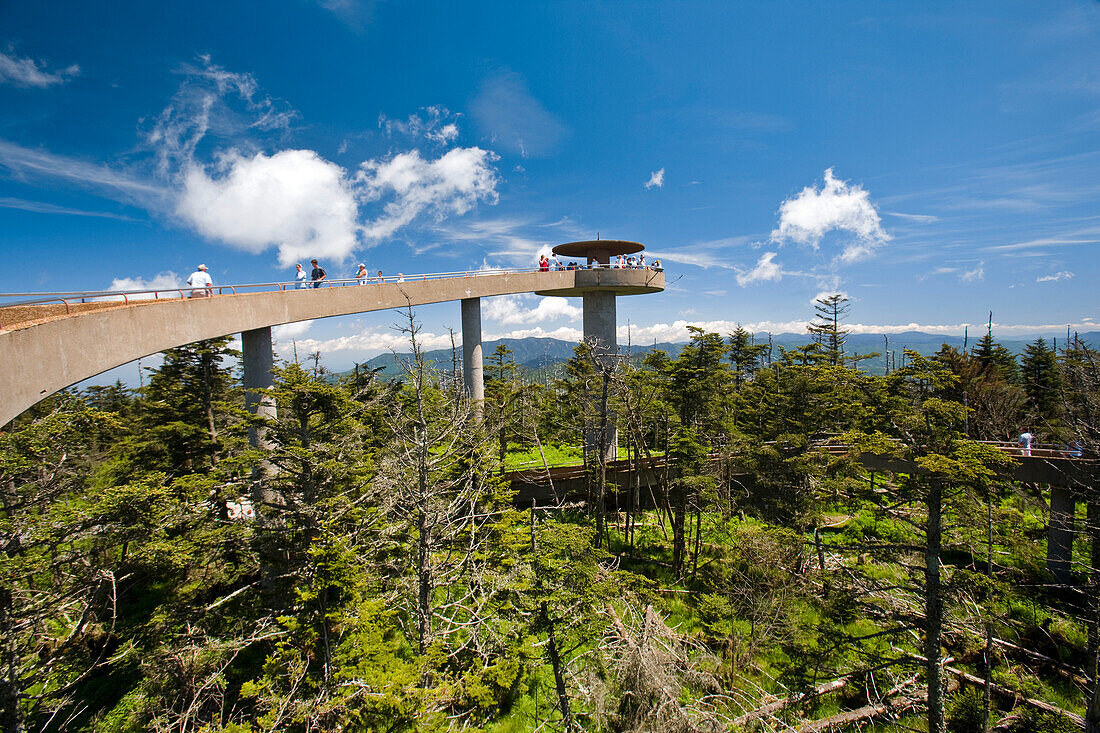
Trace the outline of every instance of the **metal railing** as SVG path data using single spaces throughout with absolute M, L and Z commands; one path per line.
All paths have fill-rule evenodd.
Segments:
M 618 269 L 607 265 L 597 265 L 593 267 L 561 268 L 546 270 L 538 268 L 503 268 L 434 273 L 386 275 L 381 276 L 375 275 L 360 279 L 350 278 L 240 284 L 194 288 L 187 285 L 168 288 L 131 290 L 69 291 L 42 293 L 0 293 L 0 308 L 6 307 L 62 303 L 66 306 L 66 313 L 72 303 L 121 301 L 125 304 L 135 301 L 184 298 L 191 291 L 205 290 L 217 295 L 231 295 L 255 292 L 296 290 L 310 291 L 331 287 L 362 286 L 451 279 L 504 274 L 528 274 L 534 272 L 554 272 L 596 269 Z M 25 298 L 14 302 L 2 302 L 12 298 Z M 653 270 L 647 267 L 635 269 Z

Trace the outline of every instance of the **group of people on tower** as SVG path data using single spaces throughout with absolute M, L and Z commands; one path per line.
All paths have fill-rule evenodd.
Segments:
M 642 269 L 662 271 L 663 267 L 660 260 L 656 259 L 651 263 L 646 263 L 644 254 L 639 254 L 638 258 L 618 255 L 614 262 L 606 265 L 594 260 L 589 261 L 588 265 L 580 265 L 574 261 L 563 263 L 554 255 L 541 254 L 539 260 L 539 271 L 554 271 L 605 268 L 616 269 Z

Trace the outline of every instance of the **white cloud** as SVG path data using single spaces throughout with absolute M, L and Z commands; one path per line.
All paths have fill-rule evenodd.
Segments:
M 652 172 L 649 180 L 643 185 L 647 190 L 655 187 L 659 189 L 663 187 L 665 172 L 665 168 L 663 167 L 656 171 Z
M 107 290 L 127 292 L 136 291 L 169 291 L 154 294 L 153 292 L 141 292 L 126 296 L 126 300 L 140 300 L 158 298 L 166 298 L 181 297 L 180 288 L 184 287 L 183 279 L 177 273 L 170 271 L 164 271 L 148 279 L 138 276 L 113 279 Z M 122 296 L 111 296 L 103 298 L 105 300 L 123 300 Z
M 536 327 L 486 335 L 484 339 L 488 341 L 509 338 L 513 339 L 532 338 L 551 338 L 579 343 L 583 337 L 583 333 L 580 329 L 563 326 L 553 330 L 547 330 L 540 327 Z
M 299 260 L 314 257 L 342 262 L 348 258 L 357 244 L 357 202 L 343 168 L 321 158 L 311 150 L 285 150 L 270 156 L 260 153 L 248 158 L 233 150 L 219 158 L 212 177 L 203 167 L 194 166 L 185 173 L 177 213 L 203 234 L 250 252 L 259 253 L 271 245 L 277 245 L 280 264 L 288 266 Z
M 493 152 L 473 147 L 469 148 L 454 148 L 436 160 L 423 159 L 417 150 L 397 154 L 383 160 L 369 160 L 362 164 L 355 180 L 360 195 L 367 201 L 378 201 L 387 196 L 393 197 L 384 207 L 381 215 L 364 226 L 364 233 L 369 240 L 378 240 L 389 236 L 424 213 L 433 214 L 437 220 L 443 220 L 449 214 L 463 215 L 480 201 L 496 202 L 499 178 L 492 164 L 498 158 Z
M 976 268 L 962 272 L 959 277 L 960 281 L 967 283 L 979 282 L 984 281 L 984 266 L 980 263 Z
M 282 343 L 299 338 L 309 331 L 314 321 L 313 319 L 274 326 L 272 329 L 272 336 L 275 341 Z
M 484 135 L 490 138 L 496 146 L 524 157 L 533 156 L 538 157 L 553 152 L 566 135 L 567 129 L 558 118 L 546 110 L 540 101 L 531 94 L 523 77 L 514 72 L 506 71 L 485 80 L 470 105 L 472 119 Z
M 62 84 L 79 75 L 80 67 L 74 64 L 66 68 L 51 72 L 34 60 L 29 58 L 21 58 L 9 53 L 0 52 L 0 83 L 6 83 L 21 87 L 45 88 L 53 85 Z
M 1062 280 L 1066 280 L 1074 277 L 1074 273 L 1067 271 L 1061 271 L 1053 274 L 1037 277 L 1035 281 L 1039 283 L 1044 282 L 1054 282 Z
M 501 296 L 493 298 L 486 299 L 483 312 L 485 319 L 503 324 L 530 324 L 561 319 L 576 320 L 581 319 L 583 312 L 581 308 L 571 303 L 568 298 L 533 296 L 538 299 L 538 305 L 534 308 L 524 308 L 522 303 L 531 301 L 532 296 Z
M 362 330 L 358 333 L 329 339 L 297 339 L 297 347 L 299 355 L 317 351 L 323 354 L 347 351 L 364 354 L 368 358 L 383 353 L 394 351 L 401 353 L 411 351 L 408 336 L 392 329 L 371 328 Z M 417 337 L 421 347 L 426 350 L 449 348 L 451 344 L 450 333 L 439 334 L 423 331 Z M 460 335 L 456 333 L 455 338 L 457 344 L 461 347 Z
M 773 261 L 777 252 L 765 252 L 758 260 L 753 269 L 740 272 L 736 275 L 736 282 L 743 287 L 749 284 L 768 281 L 777 281 L 781 279 L 783 273 L 779 264 Z
M 388 137 L 399 135 L 411 138 L 423 138 L 436 143 L 445 144 L 455 140 L 459 134 L 459 129 L 455 121 L 459 115 L 451 112 L 445 107 L 434 105 L 422 108 L 424 115 L 412 114 L 405 120 L 397 120 L 380 113 L 378 124 Z
M 833 230 L 854 234 L 855 239 L 847 242 L 837 259 L 847 264 L 866 258 L 892 238 L 881 227 L 881 219 L 870 199 L 869 193 L 857 184 L 851 185 L 834 177 L 833 168 L 828 168 L 824 174 L 824 183 L 821 189 L 811 186 L 804 188 L 799 194 L 784 201 L 779 208 L 779 226 L 770 234 L 770 241 L 781 244 L 791 242 L 817 248 L 825 235 Z

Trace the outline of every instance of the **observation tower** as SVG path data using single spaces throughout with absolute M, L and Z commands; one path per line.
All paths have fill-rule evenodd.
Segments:
M 566 297 L 581 297 L 583 302 L 583 338 L 599 357 L 607 358 L 617 353 L 617 320 L 616 297 L 623 295 L 649 294 L 664 290 L 664 273 L 656 270 L 611 268 L 612 257 L 640 253 L 645 246 L 637 242 L 621 240 L 594 240 L 565 243 L 552 248 L 554 254 L 569 261 L 577 261 L 584 269 L 576 270 L 573 288 L 536 291 L 540 295 Z
M 571 287 L 535 291 L 540 295 L 564 297 L 581 297 L 583 304 L 583 338 L 592 350 L 595 360 L 606 368 L 610 368 L 618 358 L 617 339 L 617 315 L 616 300 L 617 296 L 654 293 L 664 290 L 664 271 L 641 268 L 611 268 L 612 257 L 640 253 L 645 247 L 638 242 L 619 240 L 574 241 L 553 247 L 553 253 L 570 263 L 575 262 L 582 268 L 574 271 L 574 279 Z M 587 449 L 592 449 L 602 444 L 605 460 L 612 460 L 617 457 L 617 429 L 614 416 L 609 414 L 602 437 L 598 429 L 587 431 L 584 438 Z

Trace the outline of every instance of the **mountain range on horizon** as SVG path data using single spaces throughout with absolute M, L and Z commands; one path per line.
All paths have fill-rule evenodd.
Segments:
M 893 334 L 849 334 L 846 343 L 847 352 L 858 355 L 878 352 L 880 357 L 863 361 L 860 367 L 871 374 L 882 374 L 886 370 L 883 356 L 886 344 L 899 360 L 903 350 L 908 349 L 925 356 L 933 354 L 945 344 L 960 350 L 973 348 L 981 336 L 967 337 L 912 331 Z M 526 372 L 550 377 L 557 376 L 562 364 L 573 356 L 576 342 L 552 338 L 529 337 L 517 339 L 511 338 L 483 341 L 483 358 L 487 369 L 491 354 L 502 344 L 512 351 L 512 359 Z M 385 379 L 400 377 L 403 373 L 397 358 L 408 359 L 412 354 L 399 352 L 378 355 L 361 364 L 362 369 L 376 370 L 379 377 Z M 767 343 L 770 339 L 778 354 L 778 347 L 792 348 L 811 343 L 811 335 L 793 333 L 771 334 L 761 332 L 754 334 L 755 344 Z M 620 343 L 620 349 L 629 356 L 638 356 L 659 348 L 675 359 L 687 342 L 665 342 L 646 345 L 633 344 L 628 347 Z M 1035 334 L 1009 339 L 995 339 L 999 344 L 1015 354 L 1022 354 L 1026 345 L 1041 337 L 1050 345 L 1063 346 L 1064 337 L 1049 338 L 1049 334 Z M 450 349 L 439 349 L 425 352 L 426 359 L 444 369 L 461 368 L 461 346 L 454 355 Z M 1091 344 L 1100 343 L 1100 332 L 1077 333 L 1079 338 Z M 350 374 L 355 368 L 339 373 Z

